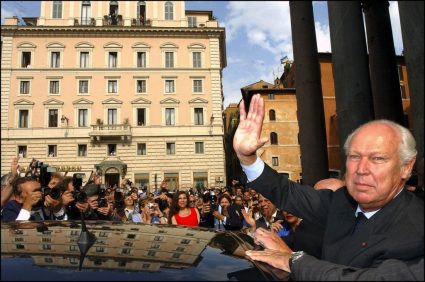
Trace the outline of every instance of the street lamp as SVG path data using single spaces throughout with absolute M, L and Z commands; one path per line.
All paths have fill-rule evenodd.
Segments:
M 69 121 L 69 120 L 66 116 L 62 115 L 61 120 L 62 124 L 63 123 L 66 121 L 67 126 Z

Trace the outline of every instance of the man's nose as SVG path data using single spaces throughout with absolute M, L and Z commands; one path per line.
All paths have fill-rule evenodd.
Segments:
M 358 163 L 357 170 L 356 172 L 359 174 L 365 174 L 369 172 L 369 162 L 368 158 L 364 157 L 363 158 L 362 157 Z

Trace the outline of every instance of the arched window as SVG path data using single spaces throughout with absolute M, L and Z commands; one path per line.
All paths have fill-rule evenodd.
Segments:
M 275 112 L 276 111 L 272 109 L 270 110 L 269 111 L 269 120 L 271 121 L 275 121 L 276 119 Z
M 168 1 L 165 4 L 165 20 L 173 20 L 173 6 L 172 2 Z
M 272 145 L 277 145 L 278 143 L 278 137 L 277 133 L 273 132 L 271 132 L 270 135 L 270 140 Z
M 91 12 L 91 5 L 90 1 L 82 1 L 81 16 L 81 25 L 88 25 L 90 24 Z

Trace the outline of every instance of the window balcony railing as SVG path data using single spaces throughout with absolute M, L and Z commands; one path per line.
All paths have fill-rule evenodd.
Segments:
M 133 18 L 131 22 L 131 26 L 151 26 L 151 20 L 149 19 L 143 20 L 145 19 L 139 19 Z
M 75 18 L 74 21 L 74 26 L 95 26 L 96 24 L 96 22 L 94 18 Z
M 103 21 L 103 25 L 106 26 L 123 26 L 124 24 L 124 22 L 121 15 L 113 16 L 115 15 L 104 15 Z
M 99 141 L 102 139 L 107 139 L 119 137 L 124 141 L 126 140 L 130 140 L 132 135 L 131 130 L 131 126 L 128 124 L 111 124 L 105 125 L 101 124 L 97 124 L 95 125 L 91 125 L 91 131 L 89 132 L 89 136 L 90 136 L 92 141 Z

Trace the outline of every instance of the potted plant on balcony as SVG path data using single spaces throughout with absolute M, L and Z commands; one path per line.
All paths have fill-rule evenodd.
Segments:
M 96 124 L 99 129 L 101 129 L 103 125 L 103 120 L 99 118 L 96 119 Z
M 118 14 L 120 15 L 117 15 L 117 25 L 123 25 L 123 20 L 122 15 Z
M 129 119 L 127 118 L 126 117 L 123 121 L 123 124 L 125 126 L 123 126 L 125 130 L 129 125 Z

